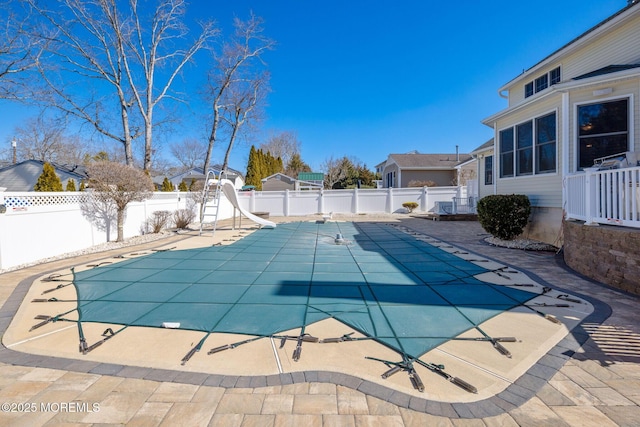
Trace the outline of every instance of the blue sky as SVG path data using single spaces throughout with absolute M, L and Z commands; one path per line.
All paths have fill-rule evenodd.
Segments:
M 252 142 L 258 145 L 276 131 L 295 131 L 302 144 L 302 158 L 316 170 L 329 157 L 354 156 L 372 169 L 390 154 L 417 150 L 422 153 L 453 153 L 457 144 L 462 152 L 469 152 L 493 136 L 492 130 L 480 123 L 482 119 L 506 107 L 506 101 L 498 96 L 497 89 L 543 58 L 626 5 L 626 0 L 539 0 L 532 2 L 495 0 L 490 2 L 463 0 L 455 2 L 438 2 L 425 0 L 379 1 L 234 0 L 228 1 L 192 0 L 188 14 L 213 17 L 227 32 L 234 15 L 244 19 L 250 10 L 265 19 L 265 33 L 277 42 L 276 49 L 264 55 L 272 77 L 265 122 Z M 0 144 L 9 146 L 13 129 L 29 114 L 20 108 L 1 103 L 3 113 L 0 122 Z M 250 143 L 237 145 L 232 156 L 231 167 L 244 171 Z M 189 126 L 175 135 L 186 135 L 198 126 Z M 214 160 L 220 160 L 221 154 L 216 152 Z

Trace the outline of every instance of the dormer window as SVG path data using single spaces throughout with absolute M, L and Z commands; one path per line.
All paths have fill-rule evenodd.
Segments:
M 539 77 L 535 79 L 535 89 L 536 93 L 541 91 L 547 88 L 548 86 L 548 75 L 546 74 L 544 75 Z
M 542 91 L 552 85 L 559 83 L 561 80 L 561 76 L 560 67 L 556 67 L 555 69 L 538 77 L 533 81 L 526 83 L 524 88 L 525 90 L 525 98 L 532 96 L 535 93 Z

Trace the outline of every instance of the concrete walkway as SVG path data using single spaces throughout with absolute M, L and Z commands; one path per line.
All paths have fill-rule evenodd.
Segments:
M 403 225 L 481 255 L 512 266 L 551 286 L 588 299 L 597 311 L 505 391 L 483 402 L 446 404 L 410 398 L 400 393 L 388 394 L 358 379 L 326 372 L 307 372 L 276 378 L 246 381 L 241 377 L 206 376 L 161 369 L 151 369 L 25 354 L 0 347 L 0 425 L 175 425 L 276 426 L 294 425 L 397 426 L 451 425 L 488 426 L 640 426 L 640 300 L 580 277 L 565 268 L 557 256 L 491 247 L 482 242 L 485 233 L 476 222 L 436 222 L 408 217 L 399 221 Z M 0 332 L 5 331 L 28 289 L 28 281 L 47 272 L 117 254 L 120 250 L 37 266 L 0 275 Z M 135 250 L 159 246 L 157 242 Z

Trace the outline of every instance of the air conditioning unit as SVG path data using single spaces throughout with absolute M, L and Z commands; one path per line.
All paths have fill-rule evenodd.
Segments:
M 453 201 L 439 201 L 435 202 L 435 213 L 440 215 L 453 214 L 454 209 L 453 205 Z

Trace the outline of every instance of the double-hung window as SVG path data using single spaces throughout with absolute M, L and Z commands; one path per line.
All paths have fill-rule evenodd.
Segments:
M 517 148 L 516 161 L 516 175 L 520 176 L 523 175 L 531 175 L 533 170 L 533 125 L 532 121 L 529 121 L 516 126 L 516 130 L 517 140 L 516 144 Z
M 493 157 L 494 156 L 490 155 L 485 157 L 484 162 L 485 160 L 485 171 L 484 169 L 485 177 L 484 184 L 487 185 L 492 185 L 493 183 Z
M 629 99 L 625 99 L 582 105 L 578 106 L 578 169 L 594 166 L 594 159 L 622 153 L 628 151 L 629 139 Z
M 509 128 L 504 130 L 500 131 L 500 139 L 499 143 L 500 153 L 500 177 L 514 177 L 514 135 L 513 128 Z
M 555 112 L 539 118 L 535 119 L 536 127 L 536 173 L 541 173 L 556 172 L 556 114 Z
M 499 135 L 500 163 L 500 178 L 556 172 L 556 139 L 556 112 L 530 120 L 500 131 Z

